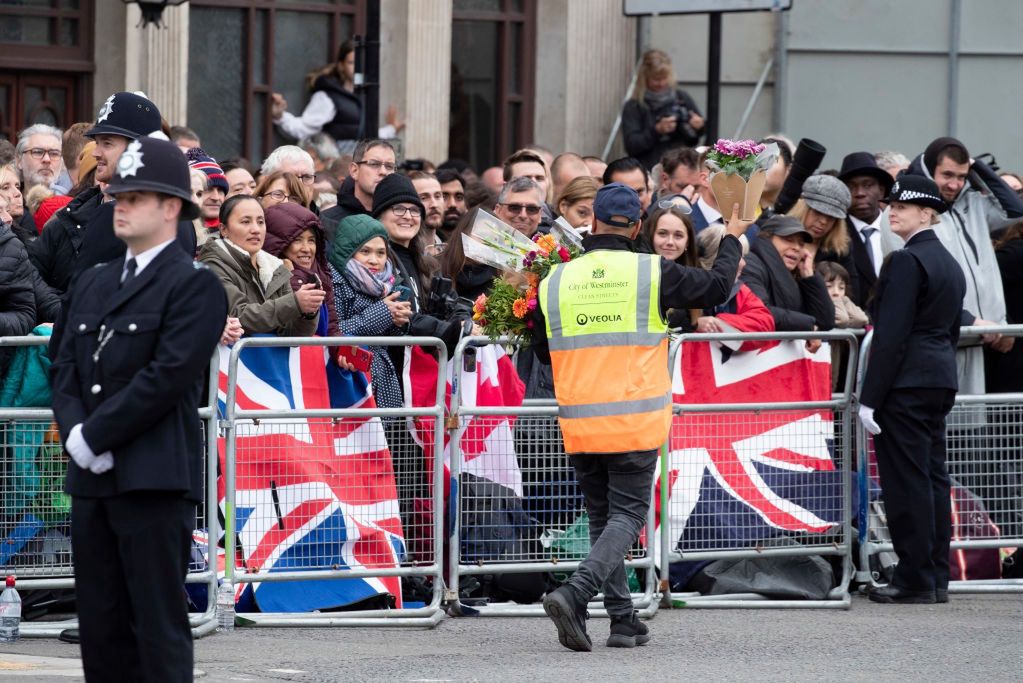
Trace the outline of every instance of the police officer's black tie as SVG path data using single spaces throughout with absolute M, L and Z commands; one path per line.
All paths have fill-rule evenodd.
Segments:
M 133 280 L 135 276 L 137 268 L 137 260 L 133 257 L 127 260 L 125 264 L 125 269 L 121 281 L 121 287 L 125 286 Z

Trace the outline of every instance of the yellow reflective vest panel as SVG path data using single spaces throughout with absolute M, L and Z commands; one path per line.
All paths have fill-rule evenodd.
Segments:
M 618 453 L 661 448 L 668 436 L 671 422 L 671 387 L 668 365 L 667 322 L 660 316 L 660 256 L 622 251 L 592 251 L 570 262 L 556 266 L 540 284 L 539 297 L 545 317 L 561 428 L 567 453 Z

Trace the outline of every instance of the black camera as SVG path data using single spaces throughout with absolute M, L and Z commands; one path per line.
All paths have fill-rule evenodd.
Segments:
M 409 328 L 409 334 L 415 336 L 430 336 L 439 337 L 445 344 L 450 357 L 461 338 L 472 333 L 472 302 L 467 299 L 458 297 L 454 290 L 451 279 L 436 273 L 431 280 L 430 292 L 424 312 L 413 316 Z
M 677 99 L 670 104 L 664 107 L 655 113 L 655 122 L 665 118 L 675 118 L 677 122 L 677 126 L 682 129 L 687 137 L 692 138 L 699 136 L 699 132 L 694 129 L 689 122 L 692 112 L 689 107 Z

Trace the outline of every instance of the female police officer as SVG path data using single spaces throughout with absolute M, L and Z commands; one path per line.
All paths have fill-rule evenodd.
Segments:
M 886 603 L 930 603 L 946 601 L 949 576 L 950 510 L 949 480 L 945 464 L 945 418 L 953 404 L 957 387 L 956 354 L 965 284 L 963 272 L 930 227 L 947 207 L 934 181 L 920 176 L 905 176 L 893 185 L 889 198 L 889 220 L 893 230 L 905 243 L 905 248 L 892 253 L 881 269 L 873 311 L 875 327 L 869 362 L 861 393 L 859 415 L 866 429 L 875 436 L 877 460 L 890 531 L 899 561 L 891 583 L 869 594 L 872 601 Z

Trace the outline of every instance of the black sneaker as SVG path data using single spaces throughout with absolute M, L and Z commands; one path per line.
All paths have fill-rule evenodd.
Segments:
M 544 610 L 557 627 L 559 641 L 564 647 L 576 651 L 587 652 L 592 650 L 592 642 L 586 631 L 585 621 L 587 616 L 585 604 L 581 604 L 573 590 L 568 585 L 564 585 L 547 594 L 543 601 Z
M 607 647 L 630 648 L 646 644 L 650 639 L 648 627 L 640 620 L 634 611 L 633 613 L 627 616 L 611 616 L 610 635 L 606 643 Z

